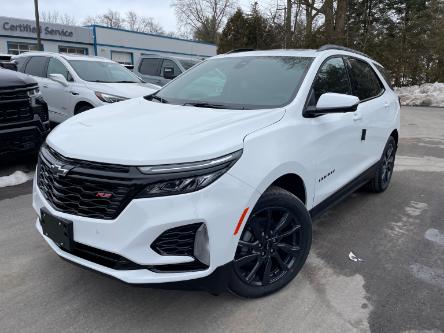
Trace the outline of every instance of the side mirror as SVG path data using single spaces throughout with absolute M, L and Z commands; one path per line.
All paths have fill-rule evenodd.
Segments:
M 57 82 L 66 87 L 67 85 L 68 87 L 68 82 L 65 77 L 61 74 L 49 74 L 49 78 L 54 81 Z
M 358 97 L 345 94 L 331 93 L 323 93 L 320 97 L 315 108 L 308 109 L 307 113 L 311 115 L 321 115 L 331 113 L 341 113 L 352 112 L 356 111 L 360 101 Z
M 163 72 L 163 77 L 166 79 L 174 79 L 175 77 L 174 72 L 174 68 L 172 67 L 164 67 Z

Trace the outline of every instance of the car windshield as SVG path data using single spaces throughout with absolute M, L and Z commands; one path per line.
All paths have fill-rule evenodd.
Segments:
M 71 60 L 69 62 L 80 78 L 86 81 L 95 82 L 120 83 L 140 83 L 141 81 L 137 76 L 127 69 L 121 65 L 117 63 L 101 61 L 72 60 Z
M 194 67 L 177 78 L 151 97 L 164 103 L 191 105 L 202 107 L 237 109 L 260 109 L 281 107 L 291 102 L 294 98 L 313 58 L 286 56 L 245 56 L 241 57 L 230 57 L 209 59 Z
M 179 59 L 180 64 L 184 67 L 185 70 L 187 70 L 189 69 L 200 62 L 199 60 L 183 59 Z

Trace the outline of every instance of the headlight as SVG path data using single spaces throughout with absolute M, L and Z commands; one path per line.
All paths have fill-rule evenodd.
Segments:
M 36 87 L 30 90 L 28 90 L 28 96 L 31 97 L 35 97 L 41 94 L 40 93 L 39 87 Z
M 127 99 L 129 98 L 114 95 L 98 92 L 96 90 L 95 95 L 102 101 L 108 103 L 112 103 L 122 101 Z
M 142 198 L 164 196 L 182 194 L 197 191 L 211 184 L 231 168 L 242 154 L 242 149 L 235 152 L 215 159 L 197 162 L 189 163 L 174 164 L 153 166 L 139 167 L 139 170 L 143 173 L 152 176 L 155 181 L 147 186 L 137 197 Z

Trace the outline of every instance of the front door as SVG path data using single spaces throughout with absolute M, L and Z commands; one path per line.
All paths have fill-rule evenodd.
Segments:
M 66 67 L 62 62 L 54 58 L 50 58 L 48 65 L 46 78 L 44 79 L 43 86 L 44 97 L 48 105 L 48 108 L 51 114 L 51 120 L 59 123 L 72 116 L 73 104 L 74 95 L 71 94 L 70 86 L 73 80 Z M 62 84 L 54 81 L 49 78 L 49 74 L 60 74 L 64 76 L 68 83 L 68 87 Z
M 313 163 L 315 179 L 315 198 L 313 204 L 317 205 L 358 176 L 359 174 L 355 167 L 358 162 L 358 155 L 356 150 L 360 140 L 360 129 L 356 124 L 358 113 L 351 113 L 334 113 L 322 115 L 311 119 L 306 119 L 311 122 L 310 131 L 317 142 L 313 142 Z M 325 93 L 332 93 L 351 94 L 351 88 L 347 70 L 343 58 L 339 56 L 327 59 L 321 66 L 318 72 L 313 85 L 308 104 L 310 106 L 315 106 L 320 96 Z

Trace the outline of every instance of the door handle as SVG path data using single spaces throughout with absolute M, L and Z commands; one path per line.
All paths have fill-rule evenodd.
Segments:
M 384 106 L 385 109 L 389 109 L 390 107 L 390 106 L 389 102 L 385 101 Z
M 41 86 L 44 88 L 48 88 L 49 87 L 45 84 Z
M 362 114 L 359 112 L 354 112 L 353 115 L 353 120 L 356 121 L 357 121 L 362 119 Z
M 79 93 L 74 91 L 69 91 L 71 94 L 77 96 L 75 95 L 79 95 Z

